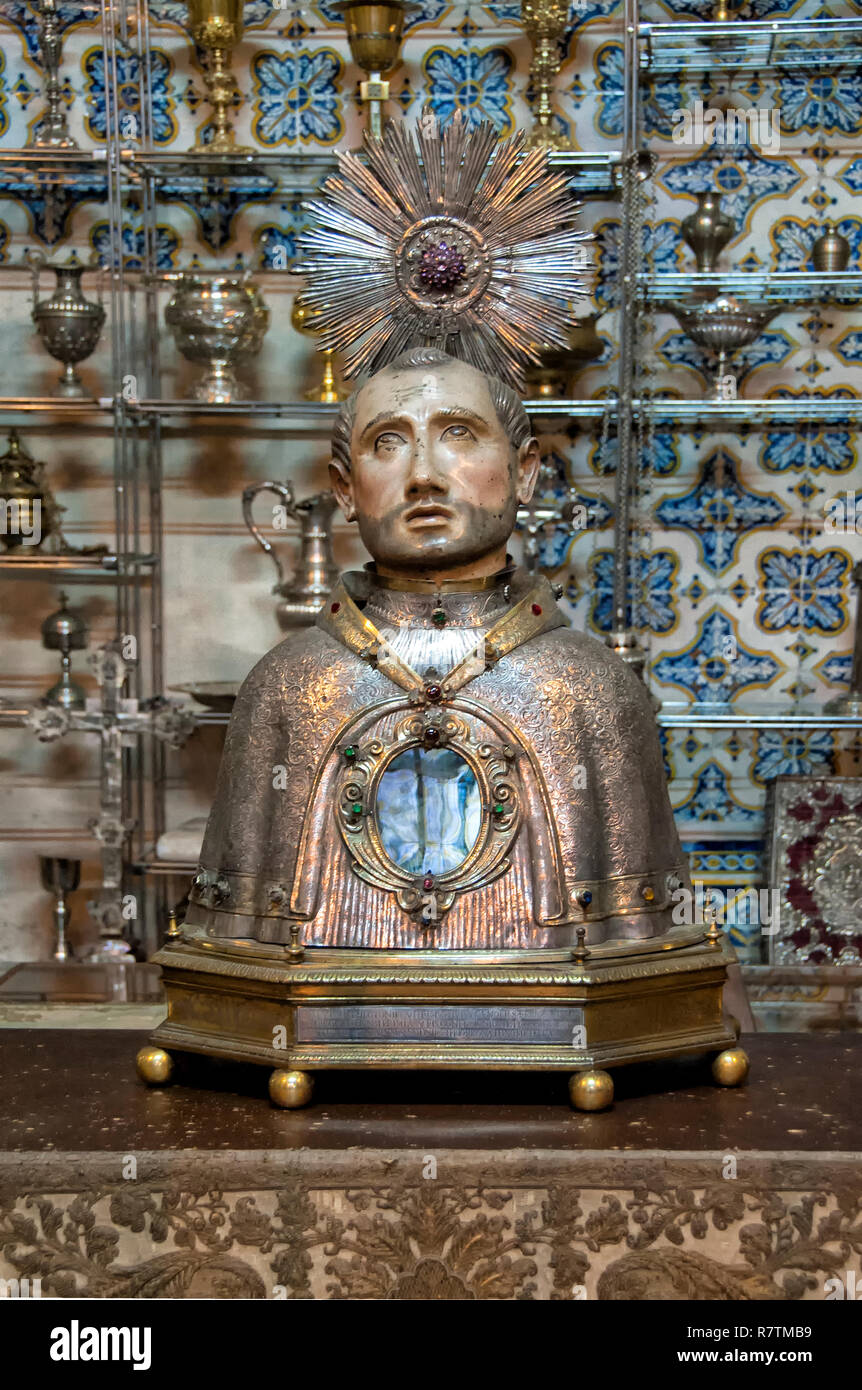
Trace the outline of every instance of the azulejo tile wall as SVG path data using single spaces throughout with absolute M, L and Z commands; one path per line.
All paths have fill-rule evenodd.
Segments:
M 649 651 L 651 686 L 664 701 L 723 700 L 787 712 L 826 701 L 848 678 L 853 625 L 851 567 L 861 552 L 855 521 L 862 482 L 855 431 L 835 425 L 721 430 L 656 425 L 640 437 L 632 616 Z M 791 270 L 809 265 L 812 245 L 828 215 L 852 244 L 851 266 L 862 252 L 862 75 L 782 72 L 675 73 L 642 86 L 640 122 L 655 158 L 643 232 L 646 269 L 681 270 L 692 262 L 678 230 L 702 188 L 719 191 L 736 230 L 720 261 L 725 268 Z M 168 603 L 167 681 L 239 676 L 278 637 L 267 590 L 272 579 L 239 523 L 238 492 L 254 478 L 290 475 L 308 492 L 325 481 L 325 444 L 248 430 L 210 448 L 179 434 L 166 449 L 167 593 L 183 591 L 185 604 Z M 766 785 L 781 774 L 852 769 L 858 748 L 847 735 L 788 728 L 779 730 L 671 730 L 663 735 L 671 793 L 696 876 L 733 890 L 761 880 Z M 356 68 L 331 0 L 299 5 L 252 0 L 245 5 L 245 35 L 232 60 L 243 99 L 233 114 L 240 142 L 270 152 L 323 154 L 357 145 L 362 125 Z M 314 375 L 311 345 L 289 328 L 290 300 L 268 275 L 293 261 L 304 216 L 301 196 L 275 175 L 230 188 L 213 183 L 202 198 L 178 180 L 164 187 L 158 211 L 157 266 L 249 266 L 258 272 L 274 318 L 258 368 L 257 395 L 296 397 Z M 402 61 L 392 77 L 391 114 L 412 123 L 427 101 L 443 116 L 458 108 L 506 133 L 530 125 L 527 91 L 530 53 L 515 4 L 422 2 L 407 24 Z M 613 441 L 592 427 L 544 436 L 550 492 L 574 482 L 589 521 L 572 536 L 557 530 L 542 541 L 541 561 L 564 583 L 574 622 L 603 633 L 611 624 Z M 804 304 L 780 312 L 740 362 L 741 395 L 857 397 L 862 387 L 862 342 L 856 306 Z M 573 2 L 556 92 L 557 123 L 577 150 L 619 150 L 623 116 L 622 9 L 619 0 Z M 104 177 L 95 169 L 47 196 L 44 185 L 0 171 L 0 260 L 19 264 L 28 245 L 59 254 L 109 254 Z M 181 0 L 150 0 L 152 129 L 155 148 L 183 152 L 210 129 L 210 110 Z M 82 149 L 105 144 L 105 75 L 98 5 L 61 0 L 62 90 L 72 132 Z M 36 15 L 24 0 L 0 2 L 0 148 L 20 148 L 31 138 L 43 111 Z M 615 382 L 618 363 L 619 204 L 610 198 L 587 200 L 583 217 L 596 236 L 598 330 L 606 350 L 572 379 L 573 395 L 601 398 Z M 646 320 L 640 386 L 656 395 L 699 398 L 708 390 L 709 369 L 672 317 L 655 310 Z M 672 139 L 676 113 L 700 100 L 777 111 L 780 141 L 773 146 L 679 147 Z M 4 683 L 37 694 L 50 671 L 32 639 L 48 607 L 32 593 L 20 595 Z M 74 534 L 98 539 L 110 522 L 110 478 L 106 465 L 76 492 L 72 463 L 60 474 Z M 17 344 L 13 392 L 35 391 L 46 364 L 28 326 L 29 303 L 23 283 L 2 298 Z M 173 761 L 168 824 L 207 807 L 211 748 Z M 12 954 L 44 954 L 48 910 L 31 883 L 13 897 Z M 120 62 L 121 109 L 130 146 L 143 132 L 137 57 Z M 130 270 L 143 265 L 144 233 L 140 208 L 128 201 L 122 244 Z M 751 0 L 749 18 L 815 15 L 814 0 Z M 642 7 L 645 20 L 705 19 L 705 4 L 671 0 Z M 174 393 L 181 366 L 165 341 L 165 394 Z M 70 454 L 70 439 L 41 438 L 47 463 Z M 97 594 L 83 594 L 95 631 L 110 622 Z M 47 794 L 57 771 L 43 761 L 26 775 Z M 845 509 L 844 528 L 825 530 L 825 510 L 836 497 Z M 360 558 L 355 543 L 342 528 L 337 535 L 340 561 Z M 43 933 L 30 940 L 22 922 L 38 907 Z M 84 370 L 105 383 L 108 358 L 96 356 Z M 739 927 L 736 941 L 754 958 L 760 943 Z M 832 5 L 831 14 L 860 14 L 862 5 Z

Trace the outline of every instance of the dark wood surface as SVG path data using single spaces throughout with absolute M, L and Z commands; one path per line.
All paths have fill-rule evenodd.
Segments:
M 190 1058 L 176 1085 L 149 1090 L 136 1076 L 133 1059 L 147 1035 L 132 1031 L 0 1030 L 0 1151 L 254 1150 L 259 1149 L 421 1147 L 432 1145 L 469 1149 L 692 1150 L 862 1152 L 862 1036 L 765 1034 L 744 1039 L 753 1063 L 749 1082 L 737 1091 L 714 1087 L 705 1058 L 624 1067 L 615 1072 L 617 1096 L 613 1110 L 588 1116 L 569 1109 L 565 1074 L 318 1072 L 314 1102 L 304 1111 L 286 1112 L 271 1107 L 266 1092 L 268 1069 Z

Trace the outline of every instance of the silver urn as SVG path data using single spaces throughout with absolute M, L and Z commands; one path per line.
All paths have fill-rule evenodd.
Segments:
M 189 360 L 206 368 L 204 374 L 187 392 L 188 398 L 214 404 L 225 404 L 246 398 L 247 392 L 234 375 L 234 368 L 259 352 L 270 321 L 270 312 L 264 303 L 259 288 L 244 274 L 194 270 L 164 277 L 176 281 L 175 291 L 165 311 L 165 320 L 172 331 L 179 351 Z
M 87 394 L 74 366 L 89 356 L 97 345 L 105 320 L 105 310 L 101 301 L 101 288 L 98 302 L 87 301 L 81 287 L 81 277 L 89 267 L 73 261 L 62 264 L 51 264 L 40 250 L 30 250 L 26 256 L 33 277 L 33 306 L 31 315 L 39 335 L 48 352 L 65 366 L 55 395 L 79 399 Z M 39 279 L 42 268 L 54 271 L 57 283 L 53 294 L 47 299 L 39 300 Z
M 720 208 L 720 195 L 710 191 L 703 191 L 696 195 L 697 209 L 683 220 L 680 228 L 683 238 L 695 255 L 697 270 L 701 272 L 714 271 L 719 254 L 734 234 L 735 228 L 733 222 Z
M 811 253 L 814 270 L 825 272 L 840 272 L 846 269 L 851 255 L 851 243 L 836 228 L 833 222 L 827 222 L 823 231 L 813 244 Z

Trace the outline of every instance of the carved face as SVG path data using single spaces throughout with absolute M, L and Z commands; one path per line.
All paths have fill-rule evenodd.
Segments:
M 516 451 L 497 415 L 484 374 L 464 364 L 455 362 L 427 367 L 389 368 L 375 375 L 359 393 L 352 435 L 350 472 L 334 460 L 331 469 L 332 486 L 347 517 L 357 519 L 362 540 L 382 573 L 461 577 L 465 578 L 493 573 L 505 564 L 506 544 L 514 528 L 517 506 L 531 497 L 539 462 L 538 444 L 531 439 Z

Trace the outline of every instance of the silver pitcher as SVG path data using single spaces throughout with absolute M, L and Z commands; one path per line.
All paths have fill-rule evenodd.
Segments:
M 248 272 L 233 274 L 221 271 L 190 271 L 167 274 L 158 278 L 176 282 L 176 289 L 165 311 L 165 320 L 173 332 L 178 349 L 189 360 L 208 369 L 186 394 L 192 399 L 214 404 L 226 404 L 245 398 L 247 393 L 234 374 L 234 367 L 259 352 L 270 321 L 270 312 L 264 303 L 258 286 L 251 281 Z
M 333 492 L 325 491 L 297 502 L 291 484 L 267 481 L 245 487 L 242 497 L 243 516 L 250 533 L 275 564 L 278 579 L 272 591 L 282 599 L 275 610 L 279 626 L 285 630 L 312 623 L 339 575 L 332 551 L 332 517 L 337 505 Z M 261 533 L 253 519 L 252 508 L 255 497 L 266 490 L 281 498 L 281 515 L 297 522 L 300 527 L 300 555 L 290 581 L 285 581 L 283 567 L 271 544 Z
M 71 398 L 80 398 L 87 394 L 73 365 L 88 357 L 96 347 L 105 321 L 100 277 L 98 302 L 91 302 L 84 297 L 81 287 L 81 277 L 90 267 L 71 260 L 64 264 L 49 263 L 44 251 L 31 249 L 24 255 L 31 270 L 33 285 L 33 306 L 31 315 L 41 339 L 48 352 L 65 366 L 55 394 Z M 40 301 L 38 297 L 40 273 L 43 268 L 54 271 L 57 282 L 53 296 Z

